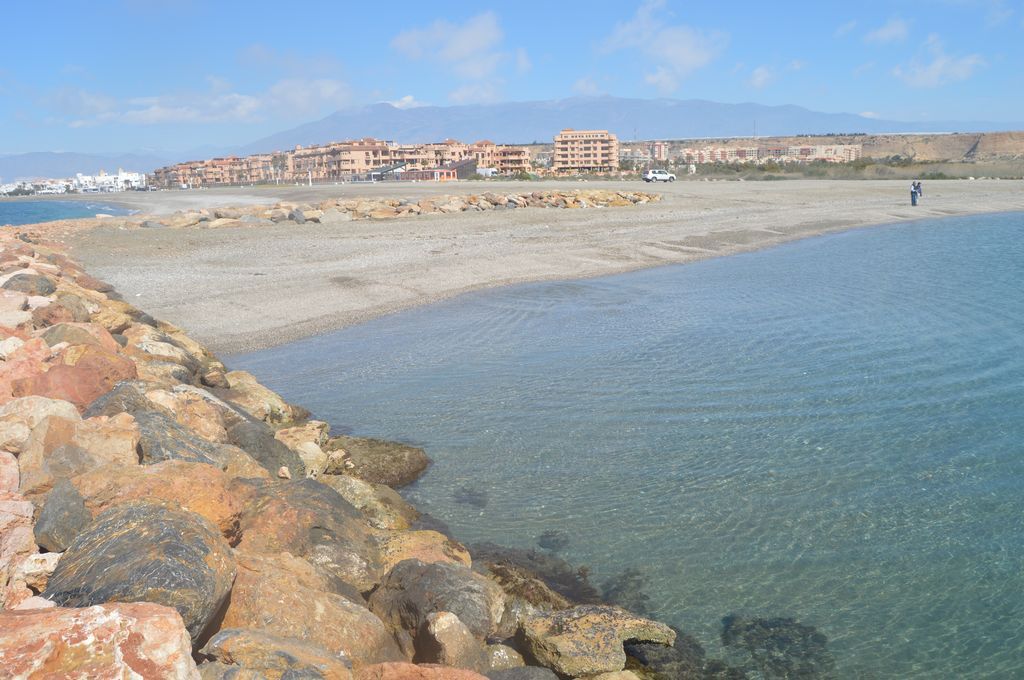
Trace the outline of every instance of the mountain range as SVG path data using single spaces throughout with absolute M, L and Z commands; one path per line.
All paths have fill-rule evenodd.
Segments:
M 337 111 L 321 119 L 286 130 L 238 147 L 225 147 L 164 154 L 93 154 L 38 152 L 0 157 L 0 178 L 6 181 L 35 177 L 66 177 L 78 172 L 95 173 L 102 168 L 113 172 L 117 167 L 144 172 L 169 163 L 228 154 L 247 155 L 342 140 L 372 137 L 404 143 L 434 142 L 450 138 L 468 142 L 488 139 L 497 143 L 524 144 L 549 141 L 563 128 L 612 130 L 623 140 L 712 138 L 842 133 L 981 132 L 1024 129 L 1024 123 L 967 122 L 961 121 L 907 122 L 877 119 L 850 113 L 823 113 L 792 105 L 770 106 L 753 103 L 728 104 L 703 100 L 633 99 L 605 96 L 597 97 L 574 97 L 557 100 L 450 106 L 397 107 L 387 102 Z
M 240 154 L 260 153 L 340 140 L 373 137 L 407 143 L 431 142 L 451 138 L 469 142 L 486 139 L 499 143 L 548 142 L 563 128 L 612 130 L 623 140 L 710 138 L 842 133 L 980 132 L 1023 128 L 1024 124 L 942 121 L 925 123 L 884 120 L 846 113 L 821 113 L 797 106 L 769 106 L 752 103 L 727 104 L 703 100 L 633 99 L 606 97 L 575 97 L 559 100 L 469 105 L 445 107 L 431 106 L 400 108 L 384 103 L 338 111 L 321 119 L 261 139 L 234 150 Z

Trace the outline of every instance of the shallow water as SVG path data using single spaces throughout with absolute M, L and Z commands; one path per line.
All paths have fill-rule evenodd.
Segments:
M 98 202 L 47 200 L 21 200 L 17 201 L 0 201 L 0 225 L 23 225 L 55 220 L 93 217 L 99 213 L 122 215 L 127 214 L 131 211 Z
M 642 570 L 653 615 L 696 635 L 712 655 L 722 655 L 720 619 L 727 613 L 792 617 L 825 633 L 840 677 L 1022 677 L 1024 669 L 1024 213 L 918 222 L 859 230 L 796 242 L 756 253 L 581 282 L 531 284 L 475 294 L 230 361 L 333 424 L 362 435 L 413 441 L 425 447 L 435 463 L 406 496 L 449 524 L 463 541 L 489 540 L 528 548 L 547 529 L 565 529 L 571 541 L 562 556 L 591 567 L 597 584 L 632 566 Z

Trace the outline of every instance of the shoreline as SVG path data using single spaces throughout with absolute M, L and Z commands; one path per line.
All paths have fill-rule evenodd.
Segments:
M 218 354 L 229 355 L 273 347 L 478 290 L 532 282 L 584 279 L 753 251 L 798 239 L 857 228 L 951 216 L 1024 210 L 1024 181 L 939 181 L 928 183 L 922 206 L 910 207 L 903 181 L 853 181 L 809 180 L 770 183 L 732 182 L 682 182 L 653 186 L 634 182 L 600 182 L 600 188 L 636 190 L 641 186 L 664 196 L 661 202 L 632 207 L 576 210 L 526 209 L 496 213 L 467 213 L 352 222 L 330 227 L 316 224 L 216 229 L 121 229 L 103 224 L 69 236 L 73 255 L 99 277 L 111 282 L 128 300 L 185 329 Z M 342 194 L 402 197 L 456 193 L 479 185 L 448 185 L 345 187 L 365 191 Z M 289 188 L 280 198 L 296 201 L 339 194 L 337 187 Z M 219 205 L 246 203 L 253 196 L 213 191 L 202 195 L 220 199 Z M 508 182 L 510 190 L 530 191 L 537 185 Z M 570 188 L 583 188 L 583 183 L 565 182 Z

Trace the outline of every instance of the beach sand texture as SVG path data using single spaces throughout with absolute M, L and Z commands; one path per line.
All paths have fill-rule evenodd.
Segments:
M 586 278 L 749 251 L 796 239 L 861 226 L 964 214 L 1024 210 L 1024 182 L 999 180 L 925 182 L 922 204 L 910 207 L 908 182 L 806 180 L 769 182 L 678 182 L 653 186 L 637 182 L 478 183 L 265 188 L 141 194 L 116 199 L 148 213 L 166 213 L 178 209 L 286 201 L 315 202 L 329 198 L 362 196 L 412 198 L 445 193 L 459 195 L 581 188 L 643 190 L 664 194 L 660 203 L 609 209 L 529 209 L 348 222 L 337 226 L 313 224 L 216 229 L 123 229 L 100 227 L 70 236 L 72 253 L 89 271 L 113 284 L 129 302 L 182 327 L 217 353 L 228 354 L 270 347 L 478 289 L 530 281 Z

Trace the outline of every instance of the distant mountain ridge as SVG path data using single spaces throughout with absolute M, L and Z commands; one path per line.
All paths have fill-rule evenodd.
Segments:
M 742 137 L 842 133 L 979 132 L 1024 128 L 1024 124 L 948 121 L 925 123 L 912 123 L 877 119 L 849 113 L 823 113 L 792 105 L 769 106 L 752 103 L 728 104 L 702 100 L 634 99 L 603 97 L 575 97 L 558 100 L 439 107 L 399 108 L 385 102 L 336 112 L 324 118 L 278 133 L 238 148 L 234 152 L 244 155 L 290 149 L 299 146 L 370 137 L 406 143 L 433 142 L 451 138 L 469 142 L 486 139 L 499 143 L 549 142 L 556 133 L 565 127 L 607 129 L 617 134 L 621 140 Z
M 116 173 L 119 167 L 127 171 L 148 172 L 168 162 L 166 158 L 153 155 L 122 153 L 124 154 L 92 154 L 68 152 L 31 152 L 0 157 L 0 181 L 9 182 L 38 178 L 62 178 L 71 177 L 78 173 L 89 175 L 98 174 L 101 169 L 109 173 Z

